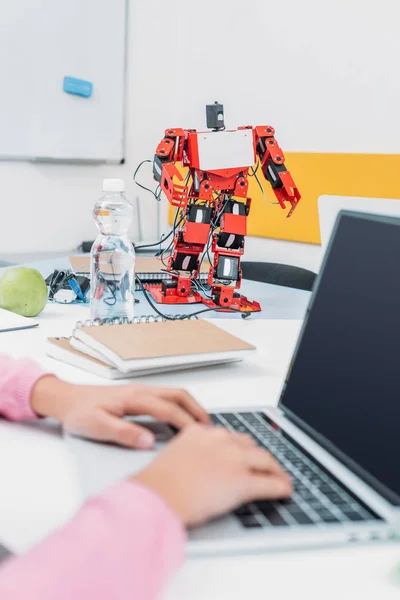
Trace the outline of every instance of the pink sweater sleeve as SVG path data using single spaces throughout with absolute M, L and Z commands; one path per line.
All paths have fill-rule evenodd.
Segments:
M 105 493 L 89 501 L 66 527 L 48 538 L 38 546 L 21 557 L 9 560 L 0 570 L 0 600 L 28 600 L 36 598 L 42 600 L 152 600 L 156 598 L 169 577 L 180 565 L 183 559 L 185 533 L 181 523 L 160 498 L 139 484 L 124 481 Z
M 149 490 L 137 483 L 123 482 L 88 502 L 67 526 L 24 555 L 7 561 L 0 570 L 0 600 L 26 600 L 36 598 L 42 600 L 153 600 L 162 588 L 168 577 L 182 563 L 185 537 L 184 529 L 178 519 L 161 500 Z M 36 417 L 30 406 L 30 395 L 36 381 L 45 374 L 35 363 L 27 360 L 19 361 L 0 355 L 0 414 L 11 420 L 31 419 Z
M 17 360 L 1 354 L 0 357 L 0 414 L 9 420 L 20 420 L 33 419 L 37 418 L 30 405 L 30 398 L 31 392 L 35 384 L 45 374 L 33 361 L 27 360 Z

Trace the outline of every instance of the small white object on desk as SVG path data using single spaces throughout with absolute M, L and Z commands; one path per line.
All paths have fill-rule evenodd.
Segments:
M 30 318 L 24 317 L 6 310 L 0 308 L 0 332 L 7 332 L 16 330 L 27 329 L 37 327 L 39 323 Z

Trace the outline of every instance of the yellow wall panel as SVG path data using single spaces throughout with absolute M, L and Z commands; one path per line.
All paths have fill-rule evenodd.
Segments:
M 336 195 L 393 198 L 400 198 L 400 155 L 345 154 L 315 153 L 285 153 L 285 164 L 292 175 L 303 197 L 290 219 L 285 218 L 288 210 L 284 211 L 279 206 L 268 203 L 264 198 L 255 179 L 250 177 L 249 196 L 253 199 L 248 224 L 248 235 L 266 237 L 312 243 L 320 243 L 317 200 L 320 195 Z M 264 187 L 266 197 L 271 202 L 275 202 L 275 197 L 268 183 L 263 179 L 259 168 L 257 174 Z M 174 212 L 170 211 L 170 218 Z

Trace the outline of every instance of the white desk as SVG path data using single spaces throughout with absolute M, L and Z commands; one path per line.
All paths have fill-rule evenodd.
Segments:
M 356 599 L 397 600 L 400 596 L 400 581 L 394 575 L 395 566 L 400 563 L 400 546 L 380 545 L 368 547 L 349 546 L 335 549 L 220 558 L 189 560 L 164 594 L 163 600 L 253 600 L 264 599 L 352 600 Z M 23 551 L 70 518 L 79 505 L 81 498 L 75 469 L 56 424 L 45 422 L 41 424 L 12 424 L 0 421 L 0 539 L 16 551 Z M 247 320 L 218 320 L 218 325 L 255 343 L 259 349 L 256 355 L 241 365 L 208 369 L 206 377 L 204 370 L 161 375 L 147 379 L 153 383 L 186 386 L 207 407 L 241 404 L 276 404 L 282 381 L 300 325 L 299 321 Z M 85 307 L 49 306 L 40 320 L 40 327 L 36 330 L 0 334 L 0 349 L 16 356 L 30 355 L 63 378 L 82 383 L 105 383 L 98 378 L 44 357 L 44 338 L 48 335 L 69 335 L 75 320 L 86 317 Z

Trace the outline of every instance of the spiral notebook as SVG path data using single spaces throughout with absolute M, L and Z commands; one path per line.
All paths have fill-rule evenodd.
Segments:
M 48 338 L 46 342 L 46 354 L 52 358 L 73 366 L 83 369 L 101 377 L 106 378 L 111 380 L 124 378 L 129 375 L 121 373 L 115 368 L 104 362 L 98 354 L 96 358 L 94 351 L 92 356 L 85 354 L 74 348 L 70 344 L 70 338 Z
M 147 375 L 154 374 L 155 370 L 153 368 L 149 369 L 135 370 L 127 373 L 121 372 L 116 368 L 104 361 L 102 356 L 91 349 L 91 356 L 79 350 L 86 347 L 78 340 L 74 340 L 74 347 L 71 346 L 71 338 L 48 338 L 46 344 L 46 354 L 50 357 L 54 359 L 86 371 L 103 378 L 114 380 L 137 377 L 143 377 Z M 234 358 L 227 360 L 226 358 L 220 361 L 208 362 L 203 362 L 197 366 L 206 367 L 222 363 L 233 362 L 237 362 L 239 358 Z M 184 369 L 185 365 L 178 365 L 175 367 L 158 368 L 157 373 L 167 372 Z M 186 368 L 191 368 L 197 365 L 190 364 Z
M 130 323 L 104 323 L 99 326 L 88 323 L 78 323 L 69 344 L 76 350 L 94 358 L 98 358 L 125 374 L 136 372 L 159 372 L 242 360 L 248 351 L 255 350 L 253 346 L 209 322 L 201 319 L 185 319 L 165 320 L 150 317 L 143 319 L 137 319 Z

